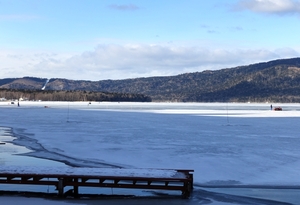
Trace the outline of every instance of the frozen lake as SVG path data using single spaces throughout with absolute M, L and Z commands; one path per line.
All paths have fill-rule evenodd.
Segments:
M 287 202 L 293 204 L 300 200 L 300 191 L 296 189 L 275 190 L 271 189 L 254 189 L 250 188 L 236 189 L 235 186 L 266 186 L 270 188 L 280 186 L 291 188 L 300 185 L 300 139 L 299 134 L 300 104 L 280 104 L 284 111 L 270 111 L 270 104 L 206 103 L 121 103 L 53 102 L 20 102 L 21 107 L 5 102 L 0 102 L 0 124 L 3 128 L 0 140 L 8 142 L 14 139 L 19 147 L 14 146 L 9 143 L 0 146 L 0 163 L 1 167 L 20 166 L 45 166 L 58 167 L 62 166 L 105 167 L 150 168 L 194 169 L 194 179 L 195 191 L 193 197 L 183 203 L 188 204 L 199 204 L 207 202 L 213 204 L 246 204 L 242 200 L 251 201 L 247 204 L 272 204 Z M 13 139 L 5 133 L 12 132 L 16 135 Z M 224 185 L 233 187 L 229 189 L 217 188 Z M 200 188 L 204 186 L 211 186 L 215 188 Z M 23 156 L 10 155 L 16 153 Z M 41 159 L 32 158 L 27 156 L 37 157 Z M 66 162 L 66 165 L 58 162 Z M 229 201 L 224 200 L 229 197 Z

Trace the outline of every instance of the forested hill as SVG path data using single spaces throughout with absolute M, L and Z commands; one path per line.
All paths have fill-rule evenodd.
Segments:
M 152 101 L 168 101 L 191 102 L 229 102 L 227 101 L 237 102 L 300 102 L 300 58 L 295 58 L 291 59 L 283 59 L 267 62 L 212 71 L 207 71 L 191 73 L 187 73 L 175 76 L 139 78 L 120 80 L 84 81 L 78 81 L 63 79 L 51 79 L 46 86 L 45 90 L 75 90 L 90 91 L 113 92 L 124 93 L 143 94 L 152 98 Z M 16 79 L 4 79 L 0 80 L 0 88 L 29 89 L 41 89 L 44 85 L 47 79 L 25 77 Z

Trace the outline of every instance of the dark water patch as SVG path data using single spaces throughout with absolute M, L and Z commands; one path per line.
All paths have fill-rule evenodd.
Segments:
M 23 129 L 16 129 L 17 133 L 12 131 L 11 132 L 11 133 L 14 137 L 14 139 L 10 142 L 16 145 L 25 147 L 30 150 L 30 152 L 22 153 L 17 154 L 19 155 L 33 157 L 37 158 L 50 160 L 63 163 L 69 166 L 76 167 L 89 167 L 110 168 L 124 168 L 124 166 L 117 165 L 104 162 L 94 161 L 93 160 L 81 159 L 71 157 L 52 151 L 47 150 L 43 145 L 38 142 L 38 140 L 32 138 L 29 136 L 34 136 L 34 134 L 24 132 L 27 130 Z
M 193 197 L 203 201 L 205 201 L 213 203 L 213 201 L 228 203 L 234 204 L 245 205 L 292 205 L 292 203 L 277 201 L 278 200 L 264 199 L 246 196 L 242 196 L 227 194 L 202 190 L 195 190 L 193 193 Z
M 0 165 L 3 166 L 37 166 L 35 165 L 44 166 L 62 166 L 63 164 L 54 161 L 44 160 L 36 158 L 30 158 L 24 155 L 32 151 L 24 146 L 15 144 L 13 142 L 16 138 L 12 130 L 12 128 L 6 127 L 0 127 L 0 142 L 4 142 L 6 144 L 1 144 L 0 151 Z

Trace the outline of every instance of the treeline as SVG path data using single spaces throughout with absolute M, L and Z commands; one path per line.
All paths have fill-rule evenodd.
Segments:
M 103 92 L 89 91 L 66 91 L 44 90 L 26 90 L 4 89 L 0 89 L 0 98 L 4 98 L 7 100 L 18 100 L 39 101 L 39 100 L 44 101 L 101 101 L 124 102 L 151 102 L 151 98 L 142 94 L 118 93 Z

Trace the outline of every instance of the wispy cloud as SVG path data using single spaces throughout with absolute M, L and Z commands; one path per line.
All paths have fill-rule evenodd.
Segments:
M 259 13 L 280 14 L 278 15 L 289 14 L 300 14 L 300 4 L 299 0 L 239 0 L 239 2 L 235 5 L 234 9 L 237 10 L 248 10 Z
M 206 30 L 207 33 L 215 34 L 213 33 L 219 33 L 217 29 L 205 24 L 202 24 L 200 27 L 205 30 Z
M 200 25 L 200 28 L 204 30 L 208 33 L 214 34 L 221 33 L 222 33 L 222 29 L 224 32 L 224 29 L 234 32 L 239 31 L 244 31 L 243 27 L 239 26 L 223 27 L 219 28 L 221 27 L 213 27 L 205 24 L 201 24 L 203 25 Z
M 229 27 L 230 30 L 235 31 L 243 31 L 244 29 L 240 26 L 236 26 L 234 27 Z
M 109 8 L 117 10 L 126 11 L 132 11 L 140 9 L 139 7 L 133 4 L 121 4 L 123 5 L 111 4 L 113 5 L 109 5 Z

